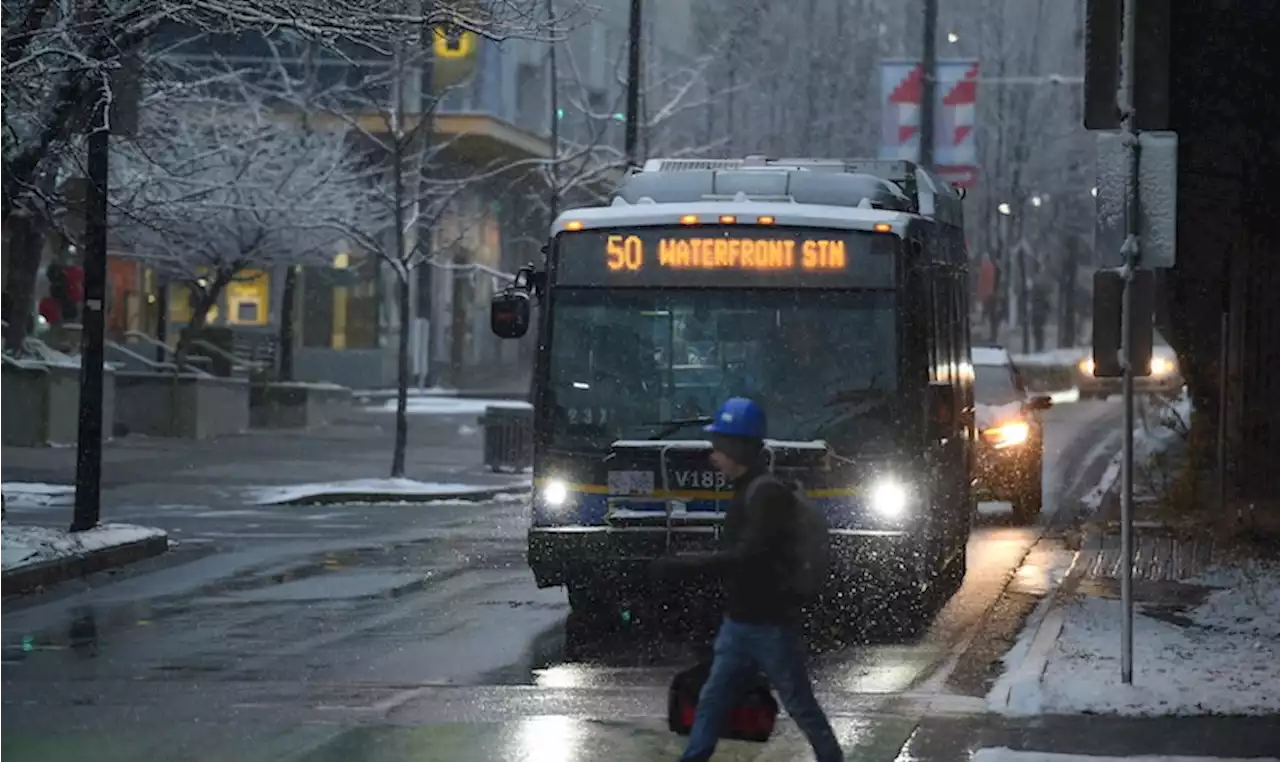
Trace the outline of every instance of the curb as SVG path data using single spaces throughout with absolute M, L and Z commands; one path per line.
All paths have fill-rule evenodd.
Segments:
M 170 548 L 167 533 L 128 543 L 30 566 L 4 574 L 1 582 L 3 597 L 24 594 L 72 579 L 79 578 L 101 571 L 126 565 L 165 553 Z
M 1066 614 L 1064 606 L 1068 599 L 1074 595 L 1088 565 L 1082 559 L 1093 556 L 1091 551 L 1079 550 L 1075 554 L 1065 577 L 1057 589 L 1042 602 L 1046 607 L 1035 627 L 1027 652 L 1015 667 L 1009 671 L 1008 689 L 1001 704 L 1006 711 L 1011 706 L 1022 702 L 1016 700 L 1022 696 L 1022 686 L 1039 686 L 1046 671 L 1051 654 L 1065 623 Z M 1034 713 L 1039 713 L 1038 706 Z
M 372 492 L 329 492 L 321 494 L 302 496 L 286 500 L 257 503 L 262 506 L 355 504 L 364 503 L 417 503 L 424 504 L 442 501 L 461 500 L 481 502 L 505 495 L 516 495 L 532 492 L 532 485 L 522 484 L 455 492 L 445 492 L 426 494 L 420 493 Z

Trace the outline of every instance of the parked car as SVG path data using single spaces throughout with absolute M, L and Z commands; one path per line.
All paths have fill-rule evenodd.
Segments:
M 1176 395 L 1186 382 L 1179 372 L 1176 354 L 1157 332 L 1150 365 L 1150 375 L 1134 377 L 1135 392 L 1141 394 Z M 1094 375 L 1095 364 L 1092 357 L 1087 357 L 1077 364 L 1077 386 L 1081 399 L 1095 399 L 1104 400 L 1114 394 L 1120 394 L 1122 390 L 1122 377 L 1098 377 Z
M 974 466 L 976 495 L 979 500 L 1007 501 L 1011 503 L 1015 522 L 1021 524 L 1034 523 L 1042 509 L 1043 437 L 1042 412 L 1052 406 L 1052 399 L 1045 395 L 1029 396 L 1019 373 L 1008 352 L 1000 347 L 975 347 L 972 354 L 974 367 L 975 423 L 979 434 Z

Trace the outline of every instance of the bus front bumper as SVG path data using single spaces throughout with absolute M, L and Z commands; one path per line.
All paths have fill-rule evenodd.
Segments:
M 650 563 L 660 557 L 673 554 L 711 552 L 720 547 L 717 532 L 709 527 L 673 529 L 669 532 L 664 528 L 560 527 L 534 527 L 528 532 L 528 560 L 539 588 L 579 584 L 587 585 L 643 583 Z M 833 567 L 865 572 L 879 568 L 895 568 L 915 550 L 915 539 L 907 531 L 895 530 L 831 529 L 831 562 Z

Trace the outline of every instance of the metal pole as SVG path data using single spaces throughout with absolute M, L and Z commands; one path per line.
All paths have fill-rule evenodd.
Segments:
M 938 0 L 924 0 L 924 12 L 922 61 L 919 164 L 930 169 L 934 162 L 935 104 L 937 59 L 936 54 L 936 32 L 938 12 Z
M 104 79 L 97 91 L 97 98 L 87 140 L 87 167 L 86 244 L 83 257 L 84 279 L 84 300 L 82 320 L 82 342 L 79 398 L 75 501 L 71 531 L 82 531 L 96 527 L 100 520 L 103 423 L 105 299 L 107 268 L 108 186 L 110 148 L 109 137 L 109 102 L 112 91 Z
M 1135 2 L 1123 2 L 1122 73 L 1118 100 L 1122 114 L 1122 128 L 1129 150 L 1129 170 L 1126 222 L 1126 235 L 1122 253 L 1125 261 L 1122 315 L 1123 357 L 1123 397 L 1124 415 L 1121 514 L 1121 540 L 1122 550 L 1121 589 L 1122 605 L 1121 682 L 1127 685 L 1133 682 L 1133 612 L 1132 579 L 1134 557 L 1133 538 L 1133 516 L 1134 428 L 1135 424 L 1133 330 L 1136 323 L 1133 313 L 1135 272 L 1140 263 L 1138 232 L 1138 216 L 1140 208 L 1138 185 L 1140 155 L 1133 96 L 1136 47 L 1135 43 L 1136 25 Z
M 560 190 L 558 183 L 559 127 L 558 86 L 558 71 L 556 53 L 556 45 L 553 40 L 549 45 L 550 110 L 551 111 L 549 180 L 551 187 L 548 201 L 550 222 L 554 221 L 558 215 Z M 549 25 L 554 19 L 554 0 L 546 0 L 546 7 Z
M 639 166 L 639 127 L 640 109 L 639 100 L 642 25 L 641 20 L 642 0 L 631 0 L 628 43 L 628 61 L 625 138 L 625 147 L 628 163 L 632 166 Z
M 1219 515 L 1224 516 L 1227 509 L 1227 394 L 1229 351 L 1228 346 L 1230 335 L 1228 304 L 1224 289 L 1223 309 L 1220 328 L 1219 389 L 1217 439 L 1217 466 Z M 1241 518 L 1237 512 L 1237 522 Z

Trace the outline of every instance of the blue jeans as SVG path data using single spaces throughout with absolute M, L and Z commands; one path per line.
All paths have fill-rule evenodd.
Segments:
M 762 669 L 781 700 L 782 705 L 809 741 L 818 762 L 840 762 L 843 754 L 827 718 L 814 697 L 806 666 L 803 644 L 797 630 L 789 627 L 738 623 L 725 617 L 716 639 L 711 672 L 700 693 L 694 724 L 681 762 L 701 762 L 710 759 L 727 716 L 745 681 Z

